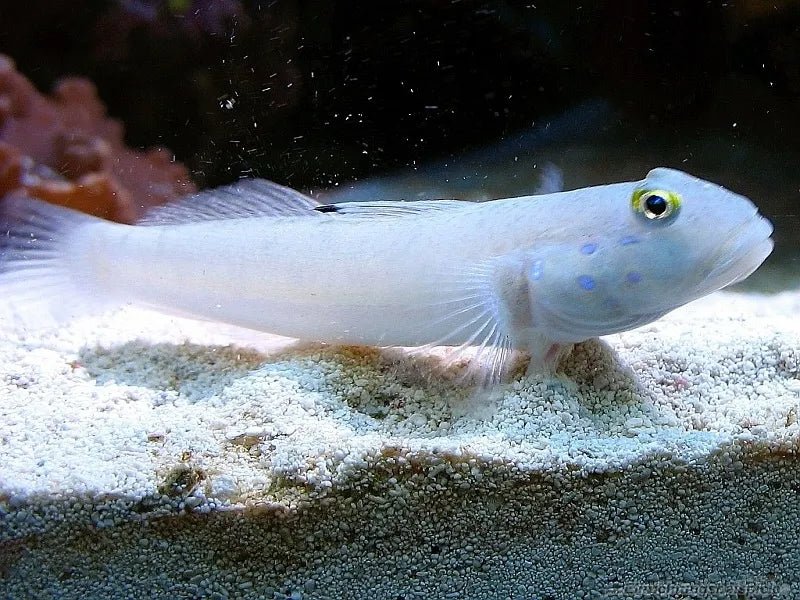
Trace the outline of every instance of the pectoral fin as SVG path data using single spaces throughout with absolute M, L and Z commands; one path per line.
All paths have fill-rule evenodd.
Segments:
M 449 364 L 464 359 L 470 364 L 464 376 L 482 387 L 488 387 L 501 381 L 507 373 L 510 360 L 513 353 L 511 340 L 502 316 L 494 280 L 495 266 L 489 262 L 456 272 L 442 279 L 437 290 L 439 297 L 444 290 L 444 298 L 430 304 L 426 310 L 432 317 L 421 325 L 418 336 L 424 339 L 426 331 L 445 332 L 420 348 L 427 349 L 438 346 L 454 346 L 455 350 L 448 359 Z

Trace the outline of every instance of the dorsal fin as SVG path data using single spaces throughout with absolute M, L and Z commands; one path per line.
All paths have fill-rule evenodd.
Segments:
M 150 225 L 183 224 L 187 223 L 214 220 L 272 216 L 319 216 L 320 213 L 312 210 L 320 204 L 311 198 L 290 188 L 276 184 L 264 179 L 245 179 L 232 184 L 200 192 L 148 212 L 139 224 Z
M 471 201 L 455 200 L 410 200 L 406 201 L 347 202 L 332 204 L 325 204 L 314 207 L 315 212 L 324 213 L 332 213 L 336 215 L 371 218 L 372 217 L 400 217 L 423 214 L 421 213 L 446 211 L 476 203 Z
M 359 200 L 317 205 L 314 210 L 323 213 L 332 213 L 337 215 L 368 218 L 375 217 L 399 217 L 422 214 L 427 212 L 446 211 L 469 205 L 494 201 L 492 200 L 427 199 L 421 200 L 412 199 L 410 200 L 364 201 Z M 552 163 L 546 163 L 542 166 L 540 182 L 535 192 L 529 196 L 532 200 L 541 195 L 562 192 L 564 188 L 563 172 Z M 342 198 L 342 193 L 337 195 Z
M 541 195 L 562 192 L 565 185 L 563 171 L 550 161 L 543 164 L 539 174 L 539 184 L 533 195 Z

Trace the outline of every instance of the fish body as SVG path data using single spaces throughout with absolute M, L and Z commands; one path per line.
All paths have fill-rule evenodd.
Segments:
M 135 304 L 302 339 L 339 344 L 387 346 L 476 346 L 489 353 L 489 377 L 500 377 L 509 352 L 522 349 L 531 355 L 530 371 L 554 371 L 559 358 L 573 343 L 643 325 L 679 306 L 746 277 L 762 263 L 772 249 L 771 226 L 748 199 L 678 171 L 660 168 L 637 181 L 479 203 L 456 201 L 375 202 L 319 205 L 304 195 L 263 180 L 251 180 L 205 192 L 154 214 L 136 227 L 111 223 L 24 198 L 5 201 L 0 231 L 0 291 L 6 299 L 0 318 L 37 322 L 44 313 L 63 319 L 109 306 Z

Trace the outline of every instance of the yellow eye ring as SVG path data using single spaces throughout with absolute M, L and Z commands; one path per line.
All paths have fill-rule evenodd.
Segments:
M 632 197 L 632 206 L 635 212 L 639 213 L 651 220 L 661 220 L 676 214 L 680 208 L 681 204 L 681 198 L 679 194 L 667 190 L 655 189 L 651 190 L 645 189 L 640 189 L 635 191 Z

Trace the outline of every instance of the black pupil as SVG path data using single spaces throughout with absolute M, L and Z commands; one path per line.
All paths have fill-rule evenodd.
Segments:
M 645 206 L 648 211 L 654 215 L 658 216 L 664 213 L 667 209 L 668 203 L 662 196 L 654 195 L 647 198 L 645 202 Z

